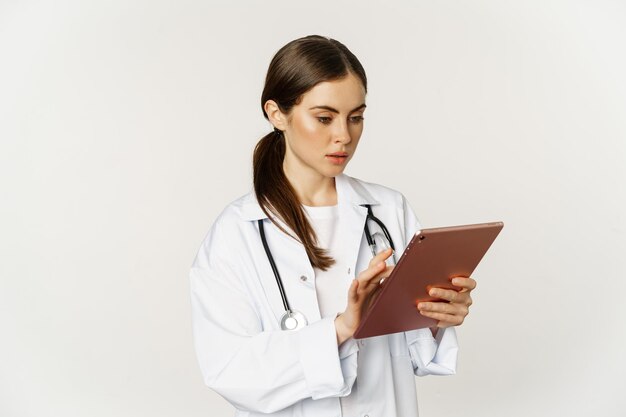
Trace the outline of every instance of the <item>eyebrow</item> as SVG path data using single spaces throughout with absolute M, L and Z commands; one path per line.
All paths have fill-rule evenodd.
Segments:
M 316 106 L 309 108 L 309 110 L 318 109 L 322 109 L 330 111 L 335 113 L 339 113 L 340 112 L 336 109 L 332 107 L 324 105 L 320 105 L 322 106 Z M 350 111 L 349 113 L 362 109 L 366 107 L 366 106 L 365 102 Z

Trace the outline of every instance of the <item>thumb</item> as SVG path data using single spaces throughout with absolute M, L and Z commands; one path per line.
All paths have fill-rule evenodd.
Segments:
M 357 279 L 353 279 L 349 289 L 348 296 L 349 301 L 353 303 L 357 303 L 358 299 L 358 297 L 357 292 L 359 283 Z

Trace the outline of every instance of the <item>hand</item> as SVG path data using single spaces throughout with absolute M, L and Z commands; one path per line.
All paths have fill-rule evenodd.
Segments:
M 438 320 L 436 328 L 445 328 L 462 324 L 469 312 L 469 308 L 472 304 L 472 300 L 470 294 L 472 290 L 476 288 L 476 282 L 473 278 L 456 277 L 451 280 L 453 285 L 460 288 L 460 290 L 437 288 L 432 288 L 429 292 L 430 296 L 439 298 L 449 302 L 422 302 L 418 303 L 417 308 L 422 315 Z
M 346 310 L 335 319 L 335 324 L 337 335 L 337 339 L 339 345 L 352 336 L 358 327 L 360 323 L 362 315 L 377 293 L 381 280 L 389 276 L 395 266 L 386 266 L 385 261 L 393 252 L 390 248 L 377 254 L 370 262 L 368 268 L 360 273 L 352 282 L 348 292 L 348 304 Z

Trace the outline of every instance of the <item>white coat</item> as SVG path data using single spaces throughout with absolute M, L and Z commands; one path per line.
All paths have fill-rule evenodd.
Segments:
M 435 340 L 428 328 L 359 340 L 349 339 L 338 348 L 333 317 L 320 318 L 315 289 L 315 274 L 302 244 L 279 230 L 266 216 L 251 192 L 228 205 L 215 221 L 205 238 L 193 263 L 190 274 L 193 335 L 198 361 L 205 383 L 237 408 L 235 416 L 338 417 L 342 415 L 339 397 L 346 397 L 344 406 L 350 406 L 349 417 L 414 417 L 418 415 L 414 375 L 446 375 L 455 373 L 458 347 L 454 328 L 440 329 Z M 402 194 L 386 187 L 361 181 L 341 173 L 336 179 L 339 212 L 337 236 L 344 242 L 347 283 L 367 267 L 372 255 L 364 237 L 364 226 L 367 210 L 361 204 L 371 204 L 374 214 L 386 224 L 400 255 L 419 226 L 416 217 Z M 291 306 L 305 315 L 309 325 L 297 331 L 281 331 L 279 322 L 284 310 L 276 280 L 261 242 L 257 219 L 264 219 L 267 242 L 271 249 Z

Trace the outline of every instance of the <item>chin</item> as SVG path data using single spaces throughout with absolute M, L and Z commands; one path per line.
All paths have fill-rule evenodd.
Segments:
M 342 174 L 345 169 L 345 165 L 344 167 L 339 167 L 331 168 L 322 173 L 327 177 L 331 177 L 333 178 L 341 174 Z

